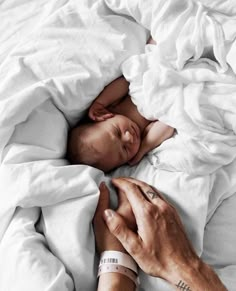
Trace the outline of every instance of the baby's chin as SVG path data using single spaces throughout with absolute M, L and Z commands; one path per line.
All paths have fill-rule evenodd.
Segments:
M 137 151 L 132 157 L 132 158 L 127 161 L 127 164 L 131 166 L 132 166 L 136 164 L 135 160 L 136 154 L 139 152 Z

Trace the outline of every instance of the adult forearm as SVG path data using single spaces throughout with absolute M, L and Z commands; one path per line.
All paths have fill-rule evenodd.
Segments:
M 179 216 L 175 208 L 165 200 L 157 190 L 144 182 L 130 178 L 113 179 L 113 184 L 121 191 L 127 195 L 134 214 L 137 220 L 138 233 L 132 232 L 118 213 L 110 210 L 110 214 L 105 217 L 108 227 L 112 234 L 117 237 L 142 270 L 149 275 L 162 278 L 174 286 L 176 290 L 195 291 L 225 291 L 227 290 L 213 269 L 202 261 L 197 255 L 187 236 Z
M 135 291 L 135 285 L 133 281 L 124 275 L 117 273 L 103 273 L 99 278 L 98 288 L 97 291 Z
M 170 279 L 171 283 L 176 287 L 176 290 L 197 291 L 225 291 L 227 290 L 217 275 L 212 268 L 200 260 L 199 261 L 195 266 L 191 266 L 183 267 L 176 272 L 175 276 L 173 276 L 173 279 Z

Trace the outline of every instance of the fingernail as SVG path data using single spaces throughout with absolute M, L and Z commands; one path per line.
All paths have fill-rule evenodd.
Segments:
M 105 188 L 105 182 L 104 181 L 100 184 L 99 188 L 102 190 L 106 189 Z
M 113 211 L 110 209 L 106 209 L 104 212 L 105 219 L 108 220 L 112 219 L 112 218 L 114 215 L 114 211 Z
M 115 177 L 117 178 L 112 178 L 112 183 L 114 181 L 115 182 L 121 180 L 119 179 L 123 179 L 123 177 Z

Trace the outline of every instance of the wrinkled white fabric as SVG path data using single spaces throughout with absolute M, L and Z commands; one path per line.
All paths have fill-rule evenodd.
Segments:
M 109 7 L 115 12 L 130 16 L 150 30 L 152 36 L 156 41 L 158 45 L 147 45 L 145 54 L 133 56 L 122 65 L 122 72 L 130 83 L 130 95 L 141 113 L 148 119 L 154 120 L 158 119 L 176 128 L 177 134 L 147 155 L 150 162 L 158 170 L 162 169 L 171 172 L 187 173 L 191 176 L 212 177 L 212 191 L 209 191 L 208 209 L 207 218 L 211 216 L 222 201 L 227 188 L 230 193 L 235 193 L 235 186 L 236 126 L 236 103 L 235 94 L 236 84 L 235 47 L 236 27 L 235 23 L 236 19 L 235 1 L 190 1 L 170 1 L 147 1 L 105 0 Z M 231 277 L 235 269 L 235 256 L 232 256 L 232 248 L 228 249 L 231 256 L 232 262 L 227 255 L 221 257 L 229 262 L 230 268 L 225 261 L 221 265 L 218 254 L 220 246 L 224 244 L 224 239 L 216 238 L 219 242 L 214 249 L 209 247 L 215 242 L 213 233 L 210 229 L 206 241 L 211 237 L 206 246 L 206 252 L 209 256 L 203 257 L 215 266 L 216 270 L 229 290 L 234 290 L 235 282 Z M 229 225 L 228 231 L 232 232 L 235 226 Z M 211 261 L 211 257 L 214 252 L 216 259 Z M 195 201 L 200 201 L 195 199 L 192 207 L 196 207 Z M 219 217 L 216 212 L 216 220 L 220 221 Z M 230 237 L 228 244 L 233 244 Z M 231 214 L 227 212 L 230 218 Z M 228 252 L 224 250 L 224 254 Z
M 196 60 L 200 58 L 205 52 L 212 51 L 220 66 L 218 70 L 225 71 L 228 69 L 228 64 L 236 71 L 235 57 L 233 59 L 233 52 L 235 52 L 235 39 L 236 33 L 235 29 L 236 19 L 236 15 L 235 0 L 224 1 L 220 0 L 216 1 L 200 0 L 179 0 L 175 1 L 169 0 L 149 0 L 145 1 L 137 0 L 130 1 L 124 0 L 105 0 L 108 6 L 115 12 L 130 16 L 150 30 L 153 37 L 158 43 L 159 48 L 162 58 L 166 59 L 174 68 L 181 69 L 190 58 Z
M 235 130 L 233 121 L 234 111 L 226 111 L 231 103 L 226 103 L 224 108 L 225 134 L 217 123 L 220 119 L 217 115 L 210 115 L 210 124 L 205 133 L 213 133 L 207 139 L 215 138 L 216 132 L 212 132 L 212 128 L 217 127 L 225 153 L 216 147 L 216 161 L 210 160 L 207 171 L 202 165 L 198 173 L 191 168 L 197 160 L 193 149 L 186 149 L 183 138 L 191 139 L 190 130 L 197 136 L 205 137 L 198 128 L 199 120 L 204 124 L 208 111 L 196 116 L 195 107 L 201 111 L 207 107 L 202 101 L 200 91 L 212 94 L 216 88 L 204 83 L 210 71 L 210 78 L 222 84 L 217 89 L 222 96 L 226 87 L 234 90 L 234 76 L 229 74 L 223 77 L 217 73 L 227 69 L 227 63 L 233 47 L 224 48 L 217 53 L 217 62 L 204 63 L 202 79 L 193 73 L 190 64 L 183 71 L 175 73 L 174 68 L 182 68 L 190 56 L 198 57 L 202 45 L 205 54 L 212 54 L 208 47 L 215 39 L 204 32 L 202 41 L 198 38 L 199 47 L 188 43 L 188 33 L 181 32 L 180 47 L 175 46 L 173 35 L 180 36 L 171 30 L 178 24 L 186 27 L 187 15 L 197 25 L 197 15 L 204 21 L 205 9 L 209 11 L 207 19 L 220 35 L 219 42 L 214 44 L 216 51 L 224 40 L 222 33 L 229 41 L 234 38 L 233 20 L 214 23 L 215 10 L 230 13 L 226 5 L 216 1 L 213 9 L 209 0 L 204 7 L 200 2 L 178 2 L 166 1 L 162 12 L 166 15 L 175 10 L 174 18 L 169 18 L 165 27 L 163 18 L 150 14 L 150 9 L 154 8 L 152 1 L 106 1 L 110 8 L 119 14 L 113 12 L 101 1 L 88 0 L 76 1 L 71 0 L 51 1 L 8 0 L 0 2 L 0 155 L 1 159 L 0 174 L 0 290 L 9 291 L 75 290 L 88 291 L 96 290 L 97 259 L 95 255 L 94 237 L 91 223 L 99 195 L 98 186 L 102 180 L 109 182 L 111 176 L 132 176 L 150 183 L 161 191 L 178 209 L 189 237 L 199 255 L 203 254 L 217 270 L 226 286 L 233 286 L 233 279 L 229 279 L 236 265 L 235 254 L 222 249 L 224 260 L 219 267 L 219 257 L 214 257 L 214 251 L 223 244 L 223 238 L 236 242 L 235 234 L 230 236 L 226 226 L 216 213 L 223 200 L 232 199 L 236 190 L 235 172 L 236 164 L 233 155 L 234 136 L 229 134 Z M 94 99 L 107 84 L 121 74 L 121 63 L 130 64 L 130 68 L 126 68 L 127 76 L 134 77 L 133 67 L 137 65 L 137 81 L 149 66 L 145 65 L 146 60 L 150 60 L 155 73 L 159 65 L 167 69 L 170 78 L 166 77 L 164 69 L 162 89 L 176 84 L 177 98 L 165 98 L 169 103 L 163 104 L 168 110 L 159 117 L 171 121 L 169 110 L 173 103 L 182 110 L 180 85 L 190 91 L 193 80 L 202 83 L 196 91 L 194 108 L 187 103 L 184 116 L 179 119 L 173 114 L 178 123 L 179 131 L 175 138 L 169 140 L 158 149 L 166 159 L 162 158 L 160 152 L 142 160 L 138 166 L 132 168 L 124 166 L 105 178 L 102 172 L 90 167 L 68 165 L 64 158 L 68 129 L 78 121 Z M 148 59 L 152 46 L 146 48 L 150 51 L 143 55 L 148 32 L 128 16 L 133 17 L 142 25 L 154 31 L 156 26 L 162 23 L 162 50 L 176 48 L 165 59 L 160 51 L 155 51 L 156 58 Z M 158 278 L 151 278 L 142 273 L 140 290 L 170 290 L 173 288 Z M 218 239 L 211 233 L 215 226 L 214 219 L 221 221 Z M 186 123 L 184 117 L 194 115 L 197 121 Z M 225 218 L 235 221 L 235 213 L 225 210 L 229 215 Z M 144 84 L 131 81 L 131 89 Z M 222 105 L 216 97 L 213 101 L 215 108 Z M 187 3 L 191 6 L 185 12 L 182 20 L 181 9 L 187 9 Z M 111 188 L 114 206 L 117 197 Z M 173 161 L 165 165 L 172 153 Z M 210 244 L 217 242 L 216 248 L 212 249 Z M 207 223 L 207 233 L 204 239 L 204 230 Z M 177 161 L 174 148 L 180 156 Z M 229 51 L 226 60 L 223 52 Z M 183 159 L 183 150 L 188 158 Z M 179 21 L 172 24 L 175 17 Z M 153 91 L 159 88 L 154 84 Z M 170 47 L 166 44 L 171 39 Z M 198 62 L 198 69 L 203 64 Z
M 154 120 L 158 119 L 176 128 L 178 134 L 175 138 L 159 147 L 150 158 L 152 163 L 163 169 L 175 171 L 181 171 L 203 175 L 210 173 L 234 160 L 236 155 L 236 127 L 235 123 L 236 111 L 236 101 L 235 97 L 236 79 L 234 70 L 235 64 L 235 56 L 236 14 L 229 15 L 221 12 L 224 6 L 220 5 L 219 10 L 210 6 L 208 2 L 206 6 L 200 1 L 144 1 L 106 0 L 110 8 L 117 12 L 132 16 L 137 21 L 150 29 L 153 37 L 158 45 L 147 45 L 146 52 L 141 55 L 133 56 L 122 65 L 122 71 L 127 80 L 130 81 L 130 95 L 141 113 L 148 119 Z M 228 2 L 234 11 L 234 1 Z
M 150 158 L 155 165 L 157 159 L 158 166 L 167 170 L 188 172 L 203 175 L 211 173 L 223 165 L 227 165 L 235 159 L 236 155 L 236 126 L 235 122 L 236 114 L 236 101 L 235 97 L 236 83 L 235 75 L 231 72 L 223 74 L 217 72 L 215 68 L 204 59 L 187 64 L 181 71 L 177 71 L 161 62 L 155 62 L 155 58 L 157 54 L 155 46 L 153 46 L 153 51 L 143 55 L 132 57 L 124 63 L 122 67 L 124 76 L 130 81 L 130 94 L 134 103 L 136 104 L 140 112 L 148 119 L 153 120 L 158 119 L 176 128 L 178 134 L 172 139 L 162 145 L 152 153 Z
M 234 247 L 236 239 L 235 230 L 235 222 L 236 214 L 234 210 L 236 197 L 236 180 L 235 176 L 236 166 L 236 160 L 228 165 L 221 168 L 213 174 L 201 176 L 192 174 L 187 174 L 182 172 L 166 171 L 155 167 L 149 163 L 148 158 L 144 158 L 138 166 L 131 168 L 127 166 L 122 167 L 114 172 L 112 176 L 131 176 L 144 181 L 154 186 L 163 194 L 165 198 L 175 206 L 180 216 L 186 230 L 189 238 L 198 254 L 203 256 L 204 261 L 210 264 L 216 270 L 226 287 L 231 291 L 235 283 L 235 277 L 230 275 L 236 270 L 236 255 L 234 251 Z M 141 272 L 140 275 L 141 281 L 140 290 L 175 290 L 171 286 L 159 278 L 155 278 L 148 276 Z M 221 211 L 221 204 L 224 200 L 223 206 Z
M 131 55 L 143 52 L 147 37 L 146 30 L 130 19 L 115 15 L 104 5 L 103 1 L 47 1 L 41 0 L 34 2 L 25 0 L 17 1 L 10 0 L 0 2 L 1 33 L 0 46 L 0 204 L 0 290 L 16 290 L 20 291 L 31 290 L 91 290 L 95 288 L 96 280 L 95 248 L 91 221 L 97 204 L 99 183 L 104 177 L 103 172 L 84 166 L 69 166 L 63 158 L 65 154 L 68 129 L 78 121 L 93 100 L 106 85 L 121 74 L 120 64 Z M 57 251 L 53 241 L 64 243 Z M 38 233 L 34 223 L 40 220 L 39 228 L 42 234 Z M 42 208 L 42 214 L 40 218 L 40 208 Z M 68 235 L 73 229 L 73 235 Z M 58 230 L 56 222 L 60 224 Z M 60 204 L 62 208 L 59 212 Z

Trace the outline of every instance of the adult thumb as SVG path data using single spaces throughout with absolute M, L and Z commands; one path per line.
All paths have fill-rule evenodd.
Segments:
M 100 193 L 100 194 L 96 210 L 95 217 L 103 216 L 102 215 L 105 209 L 107 209 L 109 206 L 109 191 L 105 183 L 106 182 L 102 182 L 99 187 Z
M 104 219 L 110 232 L 117 238 L 126 250 L 131 256 L 133 255 L 133 251 L 139 246 L 139 240 L 137 235 L 133 231 L 128 228 L 126 223 L 122 216 L 110 209 L 105 209 L 103 217 Z

